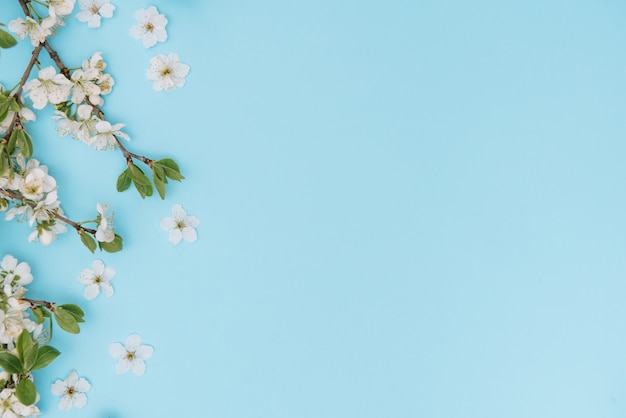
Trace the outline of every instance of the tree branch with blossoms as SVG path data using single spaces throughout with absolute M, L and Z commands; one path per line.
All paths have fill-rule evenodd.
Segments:
M 18 42 L 9 31 L 21 40 L 30 40 L 32 51 L 20 77 L 12 88 L 6 89 L 0 84 L 0 211 L 5 213 L 5 220 L 23 221 L 33 228 L 27 240 L 45 245 L 51 244 L 70 227 L 76 231 L 82 244 L 92 251 L 118 252 L 123 249 L 123 238 L 116 232 L 108 204 L 96 202 L 96 215 L 85 221 L 78 221 L 65 214 L 59 197 L 57 181 L 42 162 L 34 158 L 34 141 L 27 127 L 37 119 L 36 111 L 49 107 L 54 109 L 53 118 L 59 135 L 77 140 L 96 150 L 120 150 L 126 166 L 117 176 L 116 189 L 121 192 L 133 186 L 142 198 L 154 195 L 154 188 L 163 200 L 168 182 L 184 180 L 178 165 L 172 158 L 153 158 L 133 152 L 128 145 L 129 137 L 123 130 L 126 124 L 109 122 L 103 109 L 104 97 L 112 92 L 115 81 L 106 71 L 107 65 L 100 52 L 95 52 L 76 66 L 66 64 L 49 40 L 64 26 L 64 20 L 73 13 L 76 0 L 16 0 L 24 14 L 6 24 L 0 22 L 0 49 L 12 48 Z M 26 297 L 26 287 L 33 279 L 29 265 L 7 254 L 0 262 L 0 387 L 0 416 L 28 417 L 41 414 L 36 404 L 39 397 L 33 372 L 49 365 L 61 353 L 49 344 L 55 326 L 74 335 L 80 332 L 80 324 L 84 322 L 84 311 L 72 303 L 60 304 L 43 299 Z M 175 54 L 156 56 L 151 63 L 149 74 L 156 90 L 170 90 L 183 84 L 189 67 L 179 62 Z M 148 10 L 139 9 L 137 17 L 144 26 L 132 28 L 131 35 L 143 39 L 144 47 L 166 40 L 164 28 L 167 21 L 152 5 Z M 82 10 L 75 16 L 90 27 L 100 26 L 100 17 L 110 17 L 114 8 L 107 0 L 97 0 L 91 10 Z M 90 297 L 96 296 L 103 281 L 107 283 L 107 296 L 113 293 L 108 283 L 113 273 L 100 262 L 93 265 L 107 273 L 102 277 L 95 274 L 82 277 L 82 281 L 88 284 Z M 175 225 L 167 225 L 176 239 L 195 240 L 195 231 L 190 225 L 198 226 L 199 220 L 187 216 Z M 140 344 L 139 336 L 132 336 L 124 351 L 115 345 L 115 354 L 131 354 L 126 349 L 141 347 L 142 353 L 132 365 L 135 372 L 144 370 L 143 360 L 152 354 L 151 348 Z M 86 390 L 89 386 L 74 373 L 68 377 L 70 383 L 57 381 L 52 390 L 61 393 L 71 384 Z M 40 56 L 44 49 L 54 65 L 41 68 Z M 70 398 L 64 398 L 64 407 L 72 404 Z

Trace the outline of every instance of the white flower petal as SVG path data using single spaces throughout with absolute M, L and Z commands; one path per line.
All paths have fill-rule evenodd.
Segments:
M 134 359 L 131 363 L 131 369 L 134 374 L 140 376 L 144 374 L 145 372 L 146 367 L 144 361 L 140 359 Z
M 134 352 L 141 344 L 141 337 L 137 334 L 132 334 L 127 337 L 127 338 L 125 342 L 125 346 L 127 350 L 127 351 L 131 351 Z
M 115 358 L 119 358 L 117 359 L 123 358 L 126 356 L 127 352 L 126 348 L 119 343 L 112 343 L 109 348 L 109 353 Z
M 144 360 L 148 359 L 152 357 L 154 352 L 153 347 L 147 345 L 143 345 L 139 347 L 138 347 L 136 351 L 135 352 L 136 357 L 140 358 L 140 359 Z

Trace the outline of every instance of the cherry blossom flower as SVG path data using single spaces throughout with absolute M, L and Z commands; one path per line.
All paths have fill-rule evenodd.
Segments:
M 48 0 L 48 8 L 50 16 L 66 16 L 71 14 L 74 8 L 76 0 Z
M 46 38 L 52 34 L 51 28 L 56 23 L 56 19 L 45 19 L 40 23 L 35 20 L 31 17 L 26 17 L 26 19 L 20 18 L 14 20 L 9 23 L 8 28 L 15 33 L 21 39 L 25 39 L 28 34 L 30 38 L 32 46 L 37 46 L 42 43 L 45 42 Z
M 6 295 L 10 296 L 17 292 L 20 294 L 24 293 L 23 286 L 32 282 L 33 278 L 29 264 L 25 262 L 18 262 L 16 258 L 11 255 L 5 255 L 5 256 L 0 263 L 0 277 L 3 281 L 3 290 Z
M 129 140 L 128 135 L 119 130 L 125 126 L 125 124 L 120 123 L 113 125 L 107 121 L 101 120 L 95 124 L 95 132 L 93 136 L 88 139 L 88 144 L 97 150 L 102 150 L 115 147 L 117 143 L 116 138 L 120 139 Z
M 104 263 L 100 260 L 95 260 L 92 265 L 92 269 L 83 269 L 81 273 L 77 278 L 79 282 L 86 285 L 84 295 L 86 299 L 91 300 L 98 296 L 101 289 L 106 298 L 110 297 L 114 294 L 114 290 L 110 282 L 116 274 L 116 269 L 109 267 L 105 267 Z
M 184 239 L 188 242 L 195 242 L 197 239 L 197 233 L 195 229 L 199 226 L 200 220 L 194 216 L 188 216 L 186 212 L 179 203 L 171 208 L 171 217 L 165 217 L 161 219 L 160 224 L 161 229 L 169 232 L 169 241 L 175 245 L 179 244 L 182 239 Z
M 131 28 L 130 33 L 131 36 L 136 39 L 141 39 L 144 47 L 147 48 L 153 47 L 158 42 L 165 42 L 167 38 L 167 34 L 165 27 L 168 22 L 167 18 L 162 14 L 160 14 L 155 6 L 151 6 L 146 9 L 140 8 L 135 12 L 135 16 L 137 23 Z
M 60 411 L 67 411 L 73 406 L 79 408 L 83 408 L 87 402 L 87 397 L 85 393 L 91 388 L 90 384 L 85 378 L 80 378 L 75 370 L 72 370 L 65 380 L 57 379 L 51 386 L 51 392 L 56 396 L 60 396 L 58 407 Z
M 18 114 L 20 121 L 23 125 L 28 122 L 36 120 L 36 116 L 34 112 L 30 108 L 26 107 L 22 107 L 18 112 Z M 0 135 L 6 133 L 10 126 L 13 121 L 13 119 L 15 112 L 9 110 L 4 120 L 0 121 Z
M 17 398 L 14 388 L 5 388 L 0 393 L 0 417 L 5 418 L 12 418 L 36 416 L 40 415 L 40 409 L 34 405 L 26 406 L 21 403 Z
M 24 91 L 27 92 L 33 103 L 34 109 L 43 109 L 47 103 L 58 104 L 64 102 L 69 98 L 72 82 L 66 78 L 63 74 L 57 74 L 54 67 L 50 66 L 40 70 L 38 74 L 38 78 L 31 80 L 24 85 Z
M 98 219 L 98 225 L 95 237 L 98 241 L 103 242 L 112 242 L 115 238 L 113 223 L 113 216 L 109 217 L 107 212 L 108 212 L 109 205 L 107 204 L 102 205 L 101 203 L 97 203 Z
M 167 56 L 163 54 L 159 54 L 151 59 L 149 67 L 146 74 L 148 79 L 153 83 L 154 90 L 159 91 L 163 90 L 168 91 L 172 91 L 177 87 L 181 87 L 185 85 L 185 79 L 190 69 L 189 65 L 181 63 L 178 54 L 172 53 Z
M 89 28 L 96 28 L 101 26 L 101 18 L 111 18 L 116 7 L 110 3 L 110 0 L 79 0 L 79 6 L 82 11 L 75 15 L 80 22 L 87 22 Z
M 118 360 L 115 370 L 118 375 L 130 371 L 137 375 L 144 375 L 146 367 L 144 361 L 153 356 L 153 348 L 150 346 L 141 344 L 141 337 L 136 334 L 132 334 L 125 340 L 125 346 L 119 343 L 110 344 L 109 351 L 112 356 Z

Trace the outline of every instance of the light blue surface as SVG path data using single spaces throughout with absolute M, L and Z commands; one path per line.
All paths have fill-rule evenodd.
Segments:
M 54 343 L 64 354 L 36 377 L 44 386 L 40 405 L 47 417 L 371 418 L 387 417 L 462 418 L 597 418 L 626 416 L 626 164 L 626 4 L 618 1 L 319 1 L 117 1 L 115 16 L 94 31 L 72 19 L 51 42 L 75 66 L 92 53 L 101 50 L 117 83 L 104 108 L 111 122 L 126 122 L 133 151 L 176 158 L 188 180 L 170 187 L 167 199 L 141 200 L 135 192 L 115 193 L 115 178 L 125 165 L 120 153 L 90 151 L 84 144 L 57 137 L 46 109 L 33 129 L 36 152 L 61 184 L 60 195 L 67 214 L 82 220 L 94 215 L 96 202 L 110 202 L 127 247 L 121 254 L 96 256 L 117 269 L 114 298 L 85 301 L 76 276 L 94 260 L 70 232 L 49 248 L 26 243 L 27 226 L 2 222 L 0 251 L 30 262 L 35 276 L 29 295 L 82 304 L 88 320 L 79 336 L 56 333 Z M 185 87 L 172 93 L 155 93 L 144 75 L 151 56 L 174 51 L 192 68 Z M 144 376 L 117 375 L 107 347 L 135 332 L 156 350 Z M 168 17 L 168 41 L 147 51 L 128 35 L 135 9 L 154 4 Z M 56 399 L 45 386 L 75 369 L 93 384 L 85 410 L 56 411 Z M 173 247 L 158 224 L 176 202 L 201 219 L 198 242 Z M 14 84 L 31 48 L 25 43 L 0 55 L 0 82 Z M 15 0 L 0 4 L 0 21 L 20 16 Z

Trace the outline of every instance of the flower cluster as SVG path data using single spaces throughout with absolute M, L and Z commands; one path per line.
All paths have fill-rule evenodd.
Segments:
M 27 417 L 40 415 L 40 411 L 36 404 L 39 399 L 35 386 L 32 371 L 48 366 L 60 353 L 48 344 L 53 319 L 62 329 L 77 334 L 80 330 L 78 323 L 83 321 L 83 312 L 77 305 L 58 305 L 44 301 L 33 300 L 25 297 L 26 290 L 24 286 L 30 284 L 33 280 L 30 267 L 26 262 L 20 262 L 11 255 L 5 255 L 0 264 L 0 345 L 0 366 L 3 370 L 0 374 L 0 417 Z M 43 327 L 47 317 L 50 327 Z
M 9 221 L 15 219 L 19 221 L 26 221 L 34 230 L 29 237 L 29 241 L 37 241 L 46 246 L 55 240 L 56 235 L 67 231 L 66 225 L 57 221 L 57 216 L 64 216 L 57 193 L 57 184 L 55 179 L 48 174 L 48 168 L 36 159 L 26 160 L 22 154 L 17 153 L 14 159 L 14 164 L 11 168 L 7 167 L 0 177 L 0 209 L 6 211 L 5 219 Z
M 54 67 L 47 67 L 39 71 L 37 78 L 31 80 L 24 85 L 24 91 L 31 100 L 35 109 L 42 109 L 48 104 L 55 105 L 56 109 L 54 118 L 57 122 L 57 130 L 61 136 L 69 135 L 73 138 L 84 142 L 89 146 L 99 150 L 116 147 L 117 139 L 129 140 L 128 135 L 122 132 L 123 124 L 112 124 L 102 118 L 102 112 L 98 111 L 95 106 L 102 106 L 104 102 L 102 96 L 110 94 L 115 81 L 110 74 L 104 72 L 106 65 L 100 52 L 96 52 L 89 58 L 83 61 L 81 68 L 74 70 L 69 79 L 63 73 L 57 73 Z

